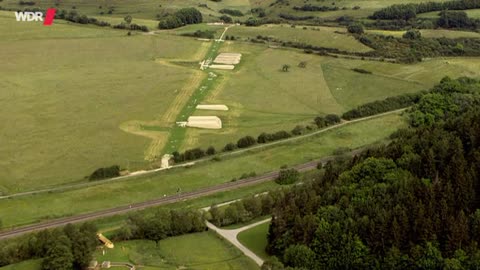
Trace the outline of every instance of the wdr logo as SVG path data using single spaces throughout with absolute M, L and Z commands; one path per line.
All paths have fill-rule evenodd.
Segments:
M 43 25 L 49 26 L 52 25 L 55 16 L 56 10 L 57 9 L 51 8 L 47 10 L 45 18 L 44 20 L 43 16 L 44 17 L 42 12 L 15 12 L 15 16 L 17 21 L 20 22 L 28 22 L 39 21 L 43 21 Z

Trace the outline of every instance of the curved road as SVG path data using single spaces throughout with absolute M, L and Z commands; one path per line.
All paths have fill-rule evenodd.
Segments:
M 122 214 L 151 207 L 165 205 L 206 196 L 239 188 L 253 185 L 273 180 L 278 176 L 279 171 L 275 171 L 263 175 L 240 180 L 233 182 L 229 182 L 214 186 L 208 187 L 193 191 L 159 198 L 143 202 L 113 208 L 90 213 L 82 214 L 74 216 L 57 219 L 14 229 L 0 232 L 0 240 L 14 237 L 39 230 L 58 227 L 71 223 L 78 223 L 115 215 Z M 293 167 L 302 172 L 316 169 L 318 163 L 325 163 L 334 159 L 336 156 L 329 156 L 316 161 L 313 161 L 295 166 Z M 356 150 L 351 152 L 351 154 L 357 154 L 362 150 Z

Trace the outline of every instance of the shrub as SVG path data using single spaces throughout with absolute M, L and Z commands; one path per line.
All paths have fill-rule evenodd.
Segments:
M 354 34 L 362 34 L 364 33 L 364 29 L 362 25 L 357 23 L 353 24 L 352 24 L 347 27 L 348 32 Z
M 91 181 L 104 179 L 117 177 L 120 176 L 120 168 L 118 165 L 114 165 L 114 166 L 102 168 L 100 168 L 96 170 L 90 175 L 89 180 L 91 180 Z
M 251 136 L 247 136 L 238 140 L 237 145 L 238 148 L 246 148 L 251 146 L 255 144 L 256 144 L 256 140 L 252 137 Z
M 414 40 L 416 39 L 420 39 L 421 37 L 421 32 L 415 29 L 410 29 L 412 30 L 408 30 L 404 35 L 403 33 L 403 38 Z
M 287 185 L 292 184 L 299 180 L 300 176 L 300 174 L 296 169 L 290 168 L 292 169 L 284 169 L 280 170 L 279 175 L 276 179 L 275 182 L 282 185 Z

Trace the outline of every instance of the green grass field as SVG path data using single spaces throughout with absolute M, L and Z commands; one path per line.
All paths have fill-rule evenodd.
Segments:
M 258 174 L 278 169 L 281 165 L 303 163 L 331 154 L 339 147 L 346 147 L 355 148 L 371 144 L 380 141 L 400 127 L 405 126 L 399 115 L 389 115 L 378 118 L 341 127 L 313 137 L 298 141 L 294 141 L 262 150 L 254 150 L 218 161 L 203 162 L 190 168 L 180 168 L 150 176 L 134 178 L 129 180 L 59 193 L 49 193 L 6 200 L 0 200 L 0 207 L 2 211 L 2 220 L 5 227 L 24 225 L 42 220 L 88 212 L 160 197 L 164 194 L 173 195 L 179 187 L 184 192 L 191 191 L 199 188 L 227 182 L 242 175 L 254 171 Z M 23 215 L 18 215 L 19 211 Z
M 263 259 L 268 259 L 269 257 L 265 250 L 267 246 L 267 236 L 270 224 L 271 223 L 265 223 L 249 229 L 240 233 L 237 238 L 242 244 L 253 252 L 258 256 Z
M 220 148 L 230 142 L 235 142 L 240 138 L 247 135 L 256 136 L 263 132 L 272 132 L 280 130 L 292 130 L 297 124 L 309 125 L 316 116 L 331 113 L 340 114 L 359 105 L 391 96 L 429 89 L 444 76 L 458 77 L 465 76 L 480 77 L 480 58 L 472 58 L 436 59 L 412 65 L 373 61 L 366 61 L 316 56 L 285 49 L 274 49 L 258 44 L 226 42 L 220 51 L 243 53 L 242 61 L 233 72 L 221 72 L 222 77 L 217 86 L 206 99 L 209 104 L 226 104 L 230 110 L 226 112 L 196 112 L 197 115 L 216 115 L 222 118 L 223 129 L 219 131 L 188 129 L 186 139 L 182 149 L 189 149 L 200 145 L 205 148 L 211 145 Z M 361 68 L 374 72 L 370 75 L 354 72 L 352 68 Z M 291 66 L 290 72 L 281 72 L 282 64 L 287 64 Z M 303 61 L 307 63 L 307 68 L 299 68 L 298 64 Z
M 144 35 L 126 36 L 126 32 L 87 26 L 69 25 L 65 23 L 55 24 L 51 27 L 44 27 L 39 24 L 17 23 L 12 16 L 2 12 L 0 18 L 0 58 L 4 60 L 0 72 L 3 76 L 0 82 L 2 106 L 0 112 L 3 130 L 0 134 L 0 151 L 5 158 L 0 161 L 0 192 L 16 192 L 82 180 L 96 168 L 116 164 L 133 169 L 146 166 L 145 156 L 152 139 L 161 138 L 164 132 L 146 132 L 131 130 L 130 123 L 148 123 L 153 120 L 157 124 L 168 126 L 174 121 L 162 121 L 182 92 L 189 93 L 187 87 L 195 70 L 171 64 L 167 61 L 182 60 L 198 61 L 203 58 L 204 44 L 193 39 L 166 35 L 148 36 Z M 121 125 L 128 125 L 122 130 Z
M 62 10 L 62 9 L 69 10 L 74 7 L 81 14 L 86 14 L 93 17 L 102 16 L 118 17 L 122 18 L 129 13 L 133 18 L 144 19 L 156 19 L 157 14 L 171 13 L 180 8 L 189 7 L 197 7 L 203 13 L 205 21 L 215 21 L 221 14 L 217 11 L 222 8 L 227 7 L 240 10 L 247 13 L 251 7 L 249 0 L 223 0 L 222 2 L 206 1 L 201 1 L 208 5 L 208 7 L 198 7 L 199 1 L 195 0 L 158 0 L 154 1 L 146 0 L 131 1 L 127 0 L 105 0 L 89 1 L 67 0 L 58 1 L 54 0 L 43 0 L 36 3 L 35 7 L 47 8 L 52 7 Z M 4 0 L 1 7 L 8 8 L 19 8 L 18 0 Z M 113 7 L 113 14 L 108 14 L 109 9 Z
M 204 232 L 168 238 L 159 242 L 158 246 L 152 241 L 128 241 L 115 243 L 115 248 L 112 250 L 106 250 L 106 256 L 99 251 L 94 255 L 97 261 L 131 262 L 136 265 L 142 265 L 141 269 L 149 270 L 160 269 L 178 269 L 231 270 L 258 269 L 254 262 L 247 258 L 237 249 L 221 239 L 213 233 L 209 232 Z
M 256 38 L 258 35 L 271 37 L 279 40 L 295 42 L 308 44 L 321 47 L 336 48 L 347 51 L 358 52 L 364 52 L 371 51 L 372 49 L 364 45 L 351 36 L 346 34 L 346 29 L 338 27 L 320 27 L 304 26 L 299 25 L 294 28 L 290 27 L 290 25 L 283 24 L 281 25 L 264 25 L 257 27 L 252 27 L 240 26 L 234 27 L 229 30 L 228 34 L 236 37 L 247 38 Z
M 259 267 L 251 260 L 243 255 L 238 249 L 221 239 L 216 234 L 209 232 L 204 232 L 168 238 L 159 242 L 158 247 L 153 241 L 141 240 L 115 242 L 115 249 L 107 249 L 105 255 L 98 249 L 94 255 L 94 259 L 100 263 L 104 261 L 121 262 L 131 263 L 139 267 L 136 269 L 145 270 L 153 270 L 166 269 L 170 270 L 181 269 L 216 270 L 230 270 L 259 269 Z M 1 270 L 40 270 L 41 260 L 30 260 L 20 263 L 11 265 L 4 267 L 0 267 Z
M 40 270 L 41 268 L 41 260 L 29 260 L 23 262 L 6 266 L 2 267 L 0 267 L 1 270 Z

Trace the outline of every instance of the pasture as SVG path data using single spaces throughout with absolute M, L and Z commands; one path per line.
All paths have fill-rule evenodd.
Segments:
M 168 238 L 161 241 L 156 245 L 154 241 L 140 240 L 120 242 L 115 243 L 115 248 L 111 250 L 107 250 L 104 256 L 99 250 L 94 256 L 98 262 L 105 261 L 130 262 L 136 265 L 142 265 L 141 269 L 149 270 L 160 269 L 204 269 L 231 270 L 258 269 L 255 263 L 245 256 L 238 250 L 211 232 L 204 232 Z
M 393 114 L 340 127 L 315 136 L 274 146 L 261 150 L 252 150 L 245 153 L 223 158 L 219 161 L 212 161 L 200 163 L 190 168 L 179 168 L 149 176 L 139 177 L 107 184 L 57 193 L 45 193 L 33 196 L 22 197 L 0 201 L 0 209 L 2 209 L 2 220 L 5 228 L 33 223 L 38 221 L 94 211 L 132 203 L 160 197 L 164 194 L 171 195 L 175 194 L 180 187 L 182 193 L 197 189 L 230 181 L 234 178 L 239 178 L 242 174 L 254 171 L 259 174 L 274 170 L 286 164 L 292 165 L 306 162 L 330 155 L 340 146 L 353 149 L 381 141 L 400 127 L 405 126 L 401 116 Z M 19 211 L 23 215 L 18 215 Z
M 425 90 L 437 83 L 445 76 L 457 77 L 464 76 L 480 77 L 480 58 L 435 59 L 411 65 L 315 56 L 285 49 L 273 49 L 261 44 L 239 43 L 226 42 L 220 51 L 243 53 L 242 61 L 233 72 L 221 72 L 222 76 L 215 88 L 209 94 L 206 99 L 208 104 L 225 104 L 231 109 L 226 112 L 215 112 L 222 120 L 224 127 L 219 131 L 188 129 L 183 149 L 188 149 L 198 146 L 207 147 L 211 145 L 220 148 L 229 142 L 233 142 L 246 135 L 257 136 L 263 132 L 274 132 L 280 130 L 292 130 L 297 124 L 310 125 L 316 116 L 332 113 L 340 114 L 359 105 L 391 96 Z M 371 74 L 363 74 L 353 71 L 355 67 L 373 72 Z M 283 64 L 291 65 L 290 72 L 281 72 Z M 208 112 L 197 111 L 195 115 L 207 115 Z M 305 61 L 306 67 L 301 69 L 298 64 Z
M 267 236 L 270 224 L 271 223 L 265 223 L 249 229 L 238 234 L 237 238 L 240 242 L 242 244 L 253 252 L 258 256 L 263 259 L 268 259 L 269 257 L 265 250 L 267 246 Z
M 36 3 L 35 7 L 45 8 L 54 7 L 61 10 L 68 10 L 75 9 L 81 14 L 85 14 L 93 17 L 102 16 L 118 17 L 122 18 L 128 14 L 137 19 L 156 19 L 157 15 L 174 12 L 176 9 L 187 7 L 197 7 L 204 15 L 205 21 L 215 21 L 217 17 L 221 15 L 218 11 L 226 6 L 233 9 L 237 9 L 243 12 L 249 11 L 251 6 L 249 0 L 224 0 L 221 2 L 205 1 L 206 6 L 198 6 L 199 2 L 195 0 L 159 0 L 155 1 L 145 0 L 132 1 L 126 0 L 107 0 L 89 1 L 67 0 L 58 1 L 56 0 L 43 0 Z M 4 0 L 1 7 L 8 8 L 16 8 L 20 7 L 17 0 Z
M 303 26 L 299 25 L 292 27 L 286 24 L 282 24 L 280 25 L 264 25 L 257 27 L 252 27 L 242 26 L 234 27 L 229 30 L 228 34 L 237 37 L 255 39 L 257 36 L 261 36 L 273 38 L 286 42 L 288 41 L 309 44 L 315 46 L 322 47 L 335 48 L 346 51 L 357 52 L 366 52 L 372 49 L 364 45 L 351 36 L 346 34 L 346 29 L 339 27 Z
M 155 124 L 169 128 L 175 119 L 163 121 L 174 105 L 183 105 L 182 94 L 188 95 L 195 71 L 169 62 L 177 60 L 199 61 L 203 56 L 204 47 L 193 39 L 166 35 L 141 35 L 127 36 L 125 31 L 63 23 L 56 23 L 51 27 L 44 27 L 40 24 L 17 23 L 11 13 L 2 12 L 0 19 L 0 58 L 4 60 L 0 70 L 2 74 L 0 100 L 2 104 L 0 111 L 0 120 L 3 124 L 0 136 L 0 152 L 4 158 L 0 162 L 0 193 L 9 193 L 80 181 L 98 167 L 117 164 L 125 168 L 133 169 L 146 166 L 145 156 L 152 139 L 161 138 L 166 131 L 137 131 L 140 124 L 147 125 L 153 120 Z

